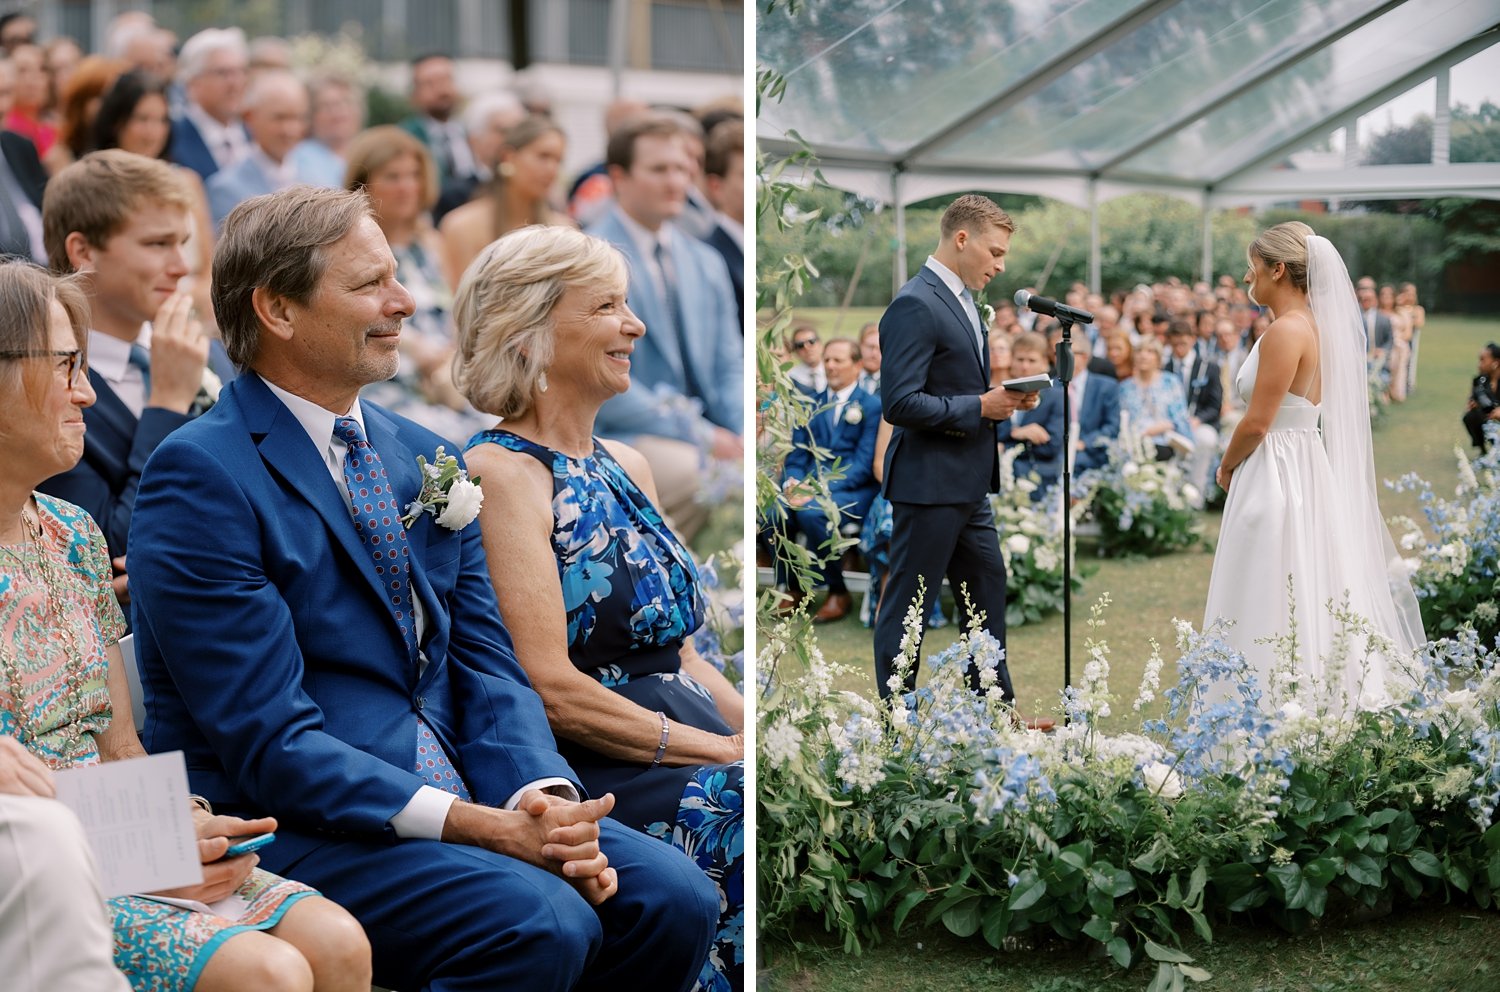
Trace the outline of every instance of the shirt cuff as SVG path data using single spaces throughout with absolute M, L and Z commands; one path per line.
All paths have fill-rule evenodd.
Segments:
M 403 809 L 393 816 L 389 822 L 397 836 L 404 839 L 422 839 L 441 840 L 443 830 L 450 807 L 457 797 L 448 792 L 424 785 L 413 796 Z
M 558 790 L 554 793 L 571 802 L 579 802 L 581 797 L 573 783 L 564 778 L 558 777 L 549 777 L 529 783 L 518 790 L 508 799 L 503 808 L 507 810 L 514 810 L 518 807 L 521 797 L 528 791 L 533 789 L 543 791 L 553 788 Z

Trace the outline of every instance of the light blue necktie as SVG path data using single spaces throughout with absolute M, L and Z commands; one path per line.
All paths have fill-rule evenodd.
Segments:
M 139 344 L 132 344 L 129 351 L 128 364 L 139 369 L 142 377 L 145 401 L 149 402 L 151 394 L 150 354 L 148 350 Z

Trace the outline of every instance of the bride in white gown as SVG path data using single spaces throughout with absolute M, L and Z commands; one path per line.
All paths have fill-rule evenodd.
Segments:
M 1336 713 L 1387 706 L 1390 682 L 1405 683 L 1405 662 L 1425 640 L 1416 600 L 1378 507 L 1369 426 L 1365 332 L 1349 275 L 1335 247 L 1303 223 L 1289 222 L 1270 228 L 1250 245 L 1246 280 L 1251 300 L 1269 308 L 1275 318 L 1244 361 L 1233 386 L 1249 406 L 1231 438 L 1217 477 L 1228 493 L 1208 596 L 1205 625 L 1219 616 L 1235 622 L 1227 634 L 1230 645 L 1243 653 L 1263 692 L 1279 664 L 1273 644 L 1255 641 L 1289 634 L 1295 621 L 1296 653 L 1290 676 L 1300 697 Z M 1367 619 L 1373 632 L 1389 639 L 1386 650 L 1370 649 L 1364 637 L 1356 637 L 1346 653 L 1333 650 L 1343 625 L 1330 613 L 1330 604 Z M 1207 692 L 1210 699 L 1222 698 L 1230 689 L 1222 685 Z M 1346 656 L 1346 665 L 1327 667 L 1335 653 Z

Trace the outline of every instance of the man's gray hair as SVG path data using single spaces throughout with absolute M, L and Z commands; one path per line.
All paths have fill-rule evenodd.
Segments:
M 470 100 L 463 114 L 463 123 L 465 130 L 471 133 L 486 129 L 490 118 L 497 113 L 507 113 L 517 121 L 525 117 L 527 112 L 523 103 L 516 94 L 508 90 L 495 90 L 486 92 Z
M 228 215 L 214 252 L 211 295 L 215 315 L 228 356 L 238 367 L 251 368 L 259 350 L 261 327 L 252 299 L 255 290 L 260 287 L 304 305 L 308 303 L 322 281 L 328 262 L 325 249 L 345 237 L 362 218 L 374 216 L 365 192 L 300 185 L 245 200 Z
M 248 63 L 248 46 L 244 32 L 238 26 L 225 29 L 209 28 L 199 32 L 188 39 L 182 46 L 178 60 L 178 81 L 184 85 L 204 73 L 209 56 L 220 51 L 229 51 L 239 55 Z

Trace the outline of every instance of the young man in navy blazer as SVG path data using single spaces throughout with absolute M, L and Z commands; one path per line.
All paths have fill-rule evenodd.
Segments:
M 178 287 L 189 271 L 183 246 L 191 234 L 191 196 L 177 171 L 168 164 L 115 149 L 92 153 L 60 172 L 51 182 L 42 218 L 48 253 L 54 271 L 82 273 L 90 304 L 89 379 L 99 399 L 83 413 L 87 431 L 83 458 L 74 468 L 43 483 L 42 490 L 83 507 L 101 527 L 116 565 L 116 593 L 128 601 L 127 543 L 140 477 L 148 458 L 169 434 L 212 405 L 220 386 L 236 374 L 222 346 L 209 338 L 192 312 L 191 298 Z
M 279 819 L 278 842 L 260 851 L 261 864 L 314 886 L 354 914 L 371 938 L 375 982 L 394 989 L 688 989 L 706 957 L 719 912 L 715 887 L 690 859 L 668 845 L 607 820 L 614 797 L 583 798 L 574 773 L 557 752 L 542 705 L 517 661 L 491 585 L 477 522 L 408 514 L 424 486 L 417 456 L 431 460 L 444 439 L 358 398 L 361 387 L 395 374 L 402 323 L 414 307 L 364 193 L 296 186 L 246 201 L 229 216 L 214 256 L 214 308 L 230 354 L 245 370 L 210 411 L 159 446 L 142 480 L 132 534 L 137 646 L 148 715 L 143 741 L 151 751 L 184 751 L 193 788 L 224 812 L 257 810 Z
M 1003 270 L 1015 224 L 1004 210 L 984 196 L 962 195 L 942 215 L 940 244 L 921 270 L 899 292 L 880 320 L 883 411 L 894 429 L 883 466 L 883 493 L 892 504 L 891 575 L 877 614 L 874 639 L 876 675 L 881 696 L 915 689 L 915 665 L 902 683 L 894 682 L 892 666 L 904 634 L 903 621 L 923 579 L 929 604 L 947 576 L 956 596 L 962 587 L 974 609 L 985 613 L 985 626 L 1003 647 L 998 682 L 1007 701 L 1015 698 L 1004 660 L 1006 577 L 988 494 L 999 488 L 996 425 L 1020 409 L 1034 409 L 1038 396 L 989 386 L 987 335 L 972 295 Z

